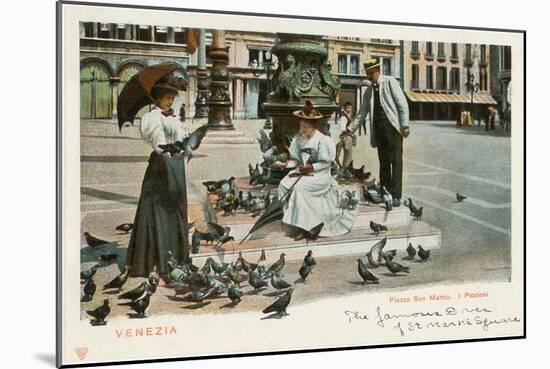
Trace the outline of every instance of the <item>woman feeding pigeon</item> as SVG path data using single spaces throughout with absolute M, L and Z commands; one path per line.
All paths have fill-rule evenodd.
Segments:
M 290 160 L 278 164 L 287 168 L 294 168 L 286 177 L 281 180 L 278 190 L 278 198 L 282 199 L 288 196 L 284 208 L 283 223 L 290 225 L 298 229 L 298 233 L 295 239 L 299 240 L 305 237 L 310 238 L 319 236 L 335 236 L 347 233 L 353 225 L 356 215 L 354 211 L 340 208 L 341 192 L 336 181 L 331 175 L 331 163 L 335 160 L 336 150 L 334 141 L 316 128 L 316 124 L 323 117 L 308 99 L 305 103 L 304 109 L 293 113 L 299 120 L 299 132 L 293 139 L 289 148 Z
M 172 144 L 183 139 L 188 136 L 181 121 L 174 115 L 171 107 L 181 85 L 175 79 L 171 75 L 161 78 L 151 89 L 151 96 L 155 104 L 154 108 L 142 116 L 140 129 L 142 137 L 153 148 L 142 184 L 141 193 L 135 217 L 134 224 L 128 248 L 127 265 L 131 266 L 131 275 L 145 277 L 157 267 L 161 276 L 168 274 L 167 263 L 170 252 L 174 255 L 177 261 L 181 262 L 187 257 L 188 247 L 188 234 L 187 201 L 185 171 L 185 163 L 182 159 L 182 153 L 171 154 L 164 151 L 159 145 Z

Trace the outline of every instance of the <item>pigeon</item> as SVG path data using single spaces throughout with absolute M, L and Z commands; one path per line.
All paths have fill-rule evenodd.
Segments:
M 195 272 L 199 270 L 199 268 L 195 265 L 193 263 L 192 257 L 188 256 L 183 265 L 185 265 L 191 272 Z
M 144 294 L 147 290 L 147 281 L 142 281 L 137 287 L 131 290 L 120 295 L 119 294 L 119 299 L 125 299 L 136 300 Z
M 426 261 L 429 259 L 430 255 L 430 250 L 425 250 L 420 244 L 418 247 L 418 256 L 420 257 L 421 261 Z
M 167 251 L 168 259 L 168 261 L 170 261 L 173 267 L 174 266 L 179 265 L 172 251 Z M 168 266 L 168 263 L 167 264 Z
M 367 252 L 367 256 L 368 258 L 370 253 L 371 259 L 373 257 L 377 257 L 377 261 L 380 262 L 383 260 L 384 254 L 383 250 L 387 242 L 387 237 L 384 237 L 383 239 L 375 243 L 371 248 L 369 252 L 368 254 Z
M 365 255 L 367 256 L 368 266 L 373 269 L 377 268 L 381 265 L 372 257 L 372 255 L 370 251 Z
M 170 283 L 171 282 L 176 281 L 180 281 L 185 277 L 186 273 L 181 269 L 173 265 L 173 262 L 169 259 L 166 263 L 169 271 L 169 275 L 168 273 Z
M 421 207 L 417 209 L 416 210 L 413 214 L 414 219 L 416 220 L 420 220 L 422 219 L 423 211 L 423 207 Z
M 88 270 L 82 271 L 81 271 L 80 275 L 80 279 L 83 280 L 87 280 L 93 277 L 97 271 L 97 270 L 99 267 L 99 265 L 97 264 L 93 266 Z
M 208 126 L 204 125 L 197 129 L 187 137 L 183 139 L 180 144 L 177 140 L 176 142 L 184 151 L 184 155 L 187 159 L 188 164 L 193 156 L 192 153 L 198 149 L 202 140 L 205 136 L 208 130 Z
M 281 253 L 279 260 L 277 261 L 272 265 L 269 268 L 266 272 L 266 274 L 270 274 L 269 275 L 278 273 L 283 269 L 285 265 L 285 261 L 284 256 L 285 258 L 285 252 Z
M 228 268 L 227 273 L 229 279 L 239 287 L 240 287 L 240 283 L 246 280 L 246 277 L 242 275 L 236 270 L 232 268 Z
M 210 265 L 215 274 L 220 275 L 221 275 L 227 271 L 228 265 L 227 263 L 219 263 L 209 257 L 210 261 Z
M 395 249 L 384 252 L 383 253 L 383 258 L 387 257 L 390 259 L 388 260 L 393 260 L 393 259 L 396 255 L 397 254 L 397 250 Z
M 220 225 L 212 222 L 208 222 L 208 233 L 209 233 L 213 234 L 215 238 L 218 242 L 215 247 L 223 246 L 226 243 L 234 240 L 234 236 L 229 236 L 231 229 L 230 227 L 223 227 Z
M 407 198 L 409 199 L 404 201 L 404 205 L 409 208 L 410 214 L 410 215 L 414 215 L 417 210 L 416 206 L 414 204 L 412 199 L 411 198 Z
M 87 279 L 83 289 L 84 295 L 81 300 L 81 302 L 84 302 L 91 301 L 96 291 L 96 286 L 92 278 L 88 278 L 90 279 Z
M 201 183 L 206 187 L 208 192 L 210 193 L 214 193 L 220 190 L 224 187 L 227 189 L 226 193 L 229 193 L 232 188 L 232 184 L 235 179 L 235 177 L 230 177 L 230 178 L 218 181 L 206 181 Z
M 413 260 L 416 255 L 416 250 L 410 242 L 406 250 L 408 255 L 408 259 Z
M 307 231 L 304 232 L 304 238 L 307 240 L 311 240 L 313 241 L 317 239 L 318 238 L 321 231 L 324 226 L 324 223 L 320 223 L 320 224 L 312 228 L 311 230 Z
M 456 193 L 456 198 L 457 202 L 463 202 L 466 198 L 467 200 L 467 197 L 459 193 Z
M 106 244 L 113 243 L 108 241 L 107 241 L 97 238 L 93 236 L 88 232 L 84 232 L 84 234 L 86 241 L 89 246 L 93 248 L 94 247 L 101 246 Z
M 367 267 L 363 262 L 364 261 L 360 258 L 357 259 L 358 263 L 358 272 L 359 274 L 363 280 L 363 285 L 366 285 L 368 280 L 376 284 L 380 283 L 379 282 L 379 279 L 370 272 Z
M 388 231 L 388 230 L 387 226 L 386 226 L 370 221 L 370 226 L 371 230 L 373 230 L 375 235 L 378 236 L 379 233 L 383 231 Z
M 265 274 L 267 267 L 268 264 L 267 263 L 265 251 L 266 250 L 262 249 L 260 258 L 257 263 L 257 265 L 256 272 L 257 270 L 260 274 L 261 275 Z
M 283 316 L 290 315 L 285 311 L 290 303 L 292 294 L 294 289 L 291 287 L 280 297 L 272 304 L 266 308 L 262 312 L 265 314 L 275 312 L 277 318 L 281 318 Z
M 204 304 L 204 299 L 205 299 L 213 295 L 217 290 L 216 288 L 212 288 L 206 291 L 198 290 L 196 290 L 191 292 L 191 296 L 192 300 L 196 302 L 201 306 Z
M 203 266 L 200 270 L 201 273 L 205 274 L 209 274 L 212 272 L 211 265 L 211 258 L 208 258 Z
M 387 189 L 383 186 L 382 188 L 383 192 L 382 197 L 384 203 L 387 211 L 391 211 L 393 207 L 393 198 L 392 196 Z
M 299 274 L 305 284 L 307 276 L 312 272 L 312 266 L 308 265 L 306 261 L 305 260 L 302 264 L 302 265 L 299 270 Z
M 227 292 L 228 289 L 226 285 L 215 278 L 211 275 L 207 275 L 205 276 L 206 280 L 206 285 L 208 288 L 215 289 L 214 293 L 216 294 L 223 293 Z
M 237 304 L 241 301 L 241 297 L 243 296 L 243 293 L 236 284 L 231 284 L 228 291 L 228 296 L 232 302 L 232 303 Z
M 148 307 L 150 303 L 150 298 L 152 294 L 150 291 L 146 291 L 143 295 L 139 297 L 139 298 L 129 302 L 121 303 L 117 304 L 120 306 L 128 306 L 137 313 L 140 317 L 145 317 L 145 311 Z
M 280 290 L 285 289 L 292 287 L 292 285 L 288 282 L 283 279 L 278 277 L 277 274 L 273 273 L 271 277 L 271 284 L 277 291 L 277 295 L 279 295 L 280 291 Z
M 409 273 L 409 267 L 402 266 L 401 264 L 394 262 L 391 260 L 386 255 L 385 262 L 386 260 L 386 265 L 389 271 L 394 275 L 401 272 L 408 273 Z
M 316 265 L 316 262 L 313 256 L 313 254 L 312 250 L 308 250 L 307 254 L 304 258 L 304 263 L 309 266 L 312 267 Z
M 119 225 L 114 229 L 123 232 L 125 232 L 127 235 L 133 228 L 133 224 L 131 223 L 124 223 Z
M 103 286 L 103 290 L 114 289 L 118 289 L 119 292 L 128 279 L 129 271 L 131 268 L 130 266 L 126 265 L 123 272 L 121 273 L 111 281 L 110 282 Z
M 256 270 L 257 266 L 257 264 L 251 263 L 245 260 L 243 256 L 242 255 L 242 251 L 239 251 L 238 264 L 239 262 L 241 266 L 244 271 L 248 273 L 248 272 Z
M 379 197 L 375 198 L 372 195 L 369 191 L 368 187 L 366 186 L 364 186 L 362 187 L 363 191 L 363 200 L 369 203 L 378 204 L 383 202 L 384 201 L 380 198 Z
M 250 270 L 249 274 L 249 278 L 248 282 L 254 289 L 257 293 L 262 287 L 266 287 L 268 286 L 268 282 L 262 279 L 256 272 Z
M 101 254 L 100 256 L 100 260 L 105 263 L 110 265 L 111 264 L 116 262 L 118 258 L 118 255 L 113 253 L 109 253 L 111 254 Z
M 111 310 L 109 306 L 109 300 L 105 298 L 102 305 L 95 309 L 86 311 L 86 313 L 94 318 L 91 322 L 92 325 L 98 325 L 102 323 L 105 323 L 105 318 L 109 315 Z

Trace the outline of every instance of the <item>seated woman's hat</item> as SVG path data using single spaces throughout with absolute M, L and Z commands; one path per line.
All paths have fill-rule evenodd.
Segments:
M 310 100 L 306 100 L 305 103 L 304 107 L 302 110 L 298 110 L 293 112 L 293 115 L 302 119 L 313 120 L 315 120 L 323 118 L 323 116 L 318 110 L 313 107 L 313 105 Z
M 185 91 L 187 86 L 187 82 L 181 77 L 176 77 L 172 75 L 169 75 L 162 78 L 156 82 L 153 86 L 151 90 L 151 95 L 154 97 L 161 95 L 165 93 L 172 93 L 176 94 L 180 91 Z

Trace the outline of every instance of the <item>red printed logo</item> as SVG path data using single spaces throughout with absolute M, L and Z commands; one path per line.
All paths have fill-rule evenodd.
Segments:
M 75 349 L 75 351 L 77 355 L 80 360 L 84 360 L 88 352 L 88 348 L 86 347 L 79 347 Z

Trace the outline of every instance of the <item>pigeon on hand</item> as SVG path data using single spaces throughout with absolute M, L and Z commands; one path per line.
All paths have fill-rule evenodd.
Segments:
M 249 278 L 248 282 L 254 289 L 257 293 L 261 288 L 268 286 L 268 282 L 264 280 L 254 271 L 250 271 L 249 274 Z
M 272 304 L 266 308 L 262 312 L 265 314 L 275 312 L 277 318 L 282 318 L 280 317 L 290 315 L 285 311 L 290 303 L 292 294 L 294 289 L 291 287 L 280 297 Z
M 103 287 L 103 291 L 110 289 L 118 289 L 118 292 L 120 292 L 122 287 L 126 282 L 128 280 L 129 272 L 131 268 L 130 266 L 126 265 L 121 273 L 111 281 L 105 285 Z
M 127 235 L 133 228 L 133 224 L 131 223 L 124 223 L 119 225 L 114 229 L 118 231 L 125 232 Z
M 97 263 L 96 265 L 92 266 L 89 270 L 85 270 L 80 272 L 80 279 L 83 280 L 87 280 L 92 278 L 98 270 L 99 266 Z
M 142 296 L 147 290 L 147 281 L 142 281 L 137 287 L 131 290 L 120 295 L 119 294 L 119 299 L 125 299 L 136 300 Z
M 406 250 L 408 255 L 408 259 L 411 260 L 413 260 L 416 255 L 416 250 L 413 246 L 410 242 Z
M 456 193 L 456 198 L 457 202 L 463 202 L 466 198 L 467 200 L 467 197 L 459 193 Z
M 189 162 L 193 156 L 192 153 L 198 149 L 200 145 L 208 130 L 208 126 L 204 125 L 197 129 L 187 137 L 183 139 L 181 143 L 176 142 L 184 151 L 184 157 L 187 157 L 187 162 Z
M 105 322 L 105 318 L 109 315 L 111 310 L 109 306 L 109 300 L 105 298 L 102 305 L 95 309 L 86 311 L 87 314 L 94 318 L 95 319 L 90 321 L 92 325 L 103 325 L 107 322 Z
M 242 295 L 243 297 L 243 293 L 236 284 L 231 284 L 228 291 L 228 296 L 230 300 L 231 300 L 233 304 L 238 304 L 241 300 Z
M 152 294 L 150 291 L 145 291 L 143 295 L 132 301 L 118 304 L 120 306 L 128 306 L 133 310 L 141 317 L 145 317 L 145 311 L 148 307 L 150 303 L 150 298 Z
M 304 260 L 300 269 L 299 270 L 299 274 L 301 277 L 304 283 L 306 282 L 306 279 L 308 275 L 312 272 L 312 266 L 307 264 L 308 263 Z
M 86 280 L 86 284 L 84 286 L 84 290 L 83 288 L 84 295 L 81 300 L 81 302 L 86 302 L 91 301 L 96 291 L 96 286 L 92 278 L 90 276 L 90 278 Z
M 379 233 L 383 231 L 388 231 L 388 230 L 387 226 L 370 221 L 370 226 L 371 230 L 373 230 L 375 235 L 378 236 Z
M 281 253 L 279 260 L 269 267 L 267 271 L 266 270 L 266 274 L 270 275 L 274 274 L 278 274 L 284 268 L 285 264 L 285 252 Z
M 86 241 L 89 246 L 93 248 L 99 246 L 101 246 L 106 244 L 113 243 L 108 241 L 107 241 L 97 238 L 93 236 L 88 232 L 84 232 L 84 234 Z
M 361 277 L 364 280 L 363 285 L 366 285 L 368 280 L 376 284 L 380 283 L 379 282 L 379 279 L 375 276 L 368 270 L 367 265 L 364 264 L 362 259 L 358 257 L 357 262 L 358 260 L 358 272 Z
M 280 291 L 280 290 L 285 289 L 292 287 L 292 285 L 288 282 L 281 278 L 275 273 L 271 275 L 271 284 L 277 291 L 277 296 L 279 295 Z
M 418 247 L 418 256 L 420 257 L 421 261 L 426 261 L 429 259 L 430 255 L 430 250 L 425 250 L 420 244 Z
M 386 265 L 389 271 L 394 275 L 401 272 L 408 273 L 409 273 L 409 267 L 406 267 L 389 259 L 390 258 L 386 256 L 385 261 L 386 261 Z

